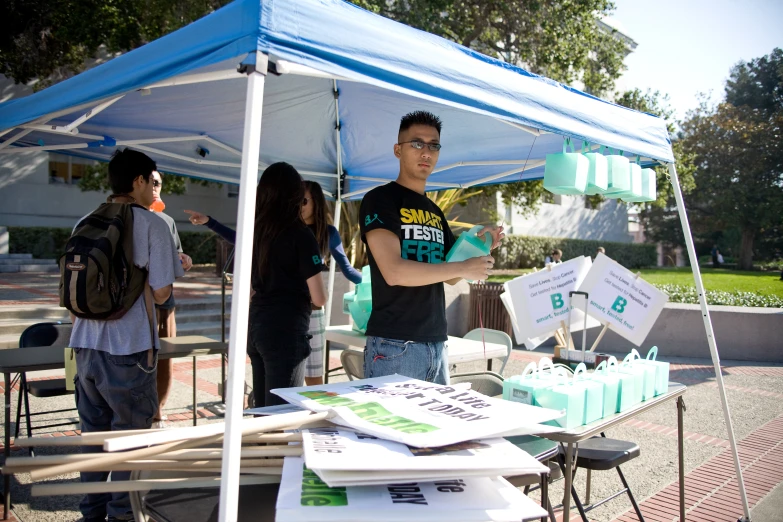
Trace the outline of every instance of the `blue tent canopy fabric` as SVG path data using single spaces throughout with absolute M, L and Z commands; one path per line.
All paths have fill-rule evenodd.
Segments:
M 102 160 L 108 159 L 118 145 L 142 149 L 159 162 L 160 170 L 227 182 L 238 182 L 246 89 L 245 77 L 234 70 L 258 52 L 267 54 L 274 67 L 266 80 L 261 145 L 262 163 L 286 160 L 334 195 L 337 182 L 336 99 L 339 103 L 342 167 L 348 175 L 345 191 L 357 197 L 382 181 L 396 178 L 398 167 L 392 152 L 400 117 L 411 110 L 431 110 L 444 121 L 439 169 L 431 178 L 430 189 L 541 178 L 545 154 L 560 151 L 564 137 L 620 149 L 645 161 L 673 162 L 673 154 L 664 120 L 618 106 L 445 40 L 376 15 L 339 0 L 238 0 L 182 29 L 35 94 L 0 104 L 0 132 L 27 125 L 26 134 L 0 152 L 12 153 L 20 148 L 39 147 Z M 115 100 L 78 126 L 78 134 L 44 132 L 29 125 L 66 126 L 95 105 Z M 0 140 L 13 139 L 22 129 L 8 131 Z M 199 147 L 210 152 L 204 157 L 196 153 Z

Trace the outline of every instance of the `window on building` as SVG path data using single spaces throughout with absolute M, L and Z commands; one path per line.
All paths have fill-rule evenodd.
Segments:
M 78 184 L 81 179 L 86 173 L 87 166 L 93 163 L 89 160 L 54 153 L 50 154 L 49 169 L 49 182 L 53 184 Z
M 229 184 L 227 184 L 227 196 L 230 198 L 238 198 L 239 194 L 239 185 Z
M 49 182 L 53 184 L 66 184 L 70 183 L 69 172 L 69 165 L 67 162 L 55 161 L 49 161 L 49 174 L 50 172 Z

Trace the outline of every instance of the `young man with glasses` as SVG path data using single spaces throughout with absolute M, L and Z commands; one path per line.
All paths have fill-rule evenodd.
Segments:
M 363 198 L 360 213 L 362 240 L 367 244 L 372 281 L 373 310 L 368 324 L 364 371 L 367 378 L 396 374 L 442 384 L 447 382 L 447 361 L 444 353 L 447 330 L 443 283 L 456 284 L 460 279 L 485 280 L 494 263 L 492 256 L 479 257 L 460 262 L 445 264 L 445 257 L 455 241 L 442 210 L 425 195 L 426 182 L 436 165 L 441 147 L 440 138 L 441 120 L 429 112 L 417 111 L 403 116 L 393 154 L 399 159 L 400 168 L 397 180 L 372 190 Z M 503 237 L 502 227 L 482 230 L 479 234 L 492 233 L 494 249 Z

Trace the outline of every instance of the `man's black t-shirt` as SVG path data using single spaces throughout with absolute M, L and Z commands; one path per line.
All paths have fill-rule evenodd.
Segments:
M 271 331 L 283 331 L 306 334 L 309 328 L 309 321 L 311 310 L 310 295 L 306 280 L 322 271 L 322 261 L 316 239 L 304 223 L 297 223 L 283 231 L 269 246 L 267 270 L 261 279 L 254 269 L 252 279 L 252 287 L 256 292 L 251 301 L 254 317 L 259 318 L 261 322 L 258 326 Z
M 376 229 L 388 230 L 399 236 L 402 258 L 423 263 L 444 263 L 446 255 L 454 243 L 454 237 L 440 208 L 426 196 L 393 182 L 369 191 L 362 200 L 360 214 L 362 239 L 366 244 L 366 233 Z M 372 283 L 373 310 L 367 328 L 367 335 L 417 342 L 443 342 L 447 340 L 444 287 L 442 283 L 416 287 L 388 286 L 382 276 L 372 254 L 368 248 Z

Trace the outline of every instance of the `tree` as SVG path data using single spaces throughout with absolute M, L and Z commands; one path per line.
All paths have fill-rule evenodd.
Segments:
M 581 81 L 588 92 L 599 96 L 610 92 L 616 80 L 624 70 L 623 60 L 627 51 L 625 43 L 615 35 L 615 31 L 597 22 L 615 7 L 610 0 L 516 1 L 487 0 L 480 2 L 460 0 L 354 0 L 354 4 L 392 19 L 443 37 L 486 54 L 516 65 L 521 65 L 530 71 L 567 84 Z
M 227 3 L 230 0 L 4 0 L 0 9 L 0 73 L 20 83 L 26 83 L 35 78 L 42 79 L 35 86 L 41 88 L 78 73 L 84 68 L 86 60 L 96 57 L 97 50 L 103 45 L 109 53 L 125 52 L 147 43 L 200 18 Z

